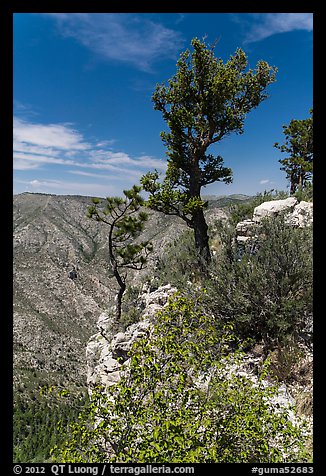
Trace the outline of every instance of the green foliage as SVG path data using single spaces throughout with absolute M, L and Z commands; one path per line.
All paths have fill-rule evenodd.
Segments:
M 271 373 L 277 377 L 277 379 L 287 383 L 292 381 L 296 378 L 297 369 L 296 367 L 300 361 L 301 362 L 304 357 L 302 346 L 299 346 L 297 341 L 292 334 L 284 337 L 283 342 L 278 344 L 273 350 L 270 354 L 271 362 Z
M 76 419 L 81 409 L 85 405 L 86 401 L 85 395 L 81 393 L 72 398 L 67 396 L 67 392 L 63 390 L 63 393 L 49 396 L 45 396 L 34 392 L 33 399 L 27 399 L 25 395 L 15 393 L 14 397 L 13 416 L 13 461 L 16 463 L 39 463 L 48 461 L 50 458 L 50 450 L 54 445 L 63 443 L 66 436 L 63 432 L 59 431 L 58 425 L 60 421 L 63 428 Z
M 286 410 L 272 406 L 271 399 L 276 393 L 276 388 L 265 384 L 267 369 L 254 381 L 249 377 L 233 370 L 242 363 L 242 355 L 229 352 L 234 340 L 231 326 L 218 326 L 203 311 L 200 298 L 191 300 L 178 295 L 171 299 L 163 312 L 158 313 L 156 325 L 142 338 L 134 344 L 129 363 L 122 375 L 119 383 L 104 390 L 94 388 L 91 400 L 86 410 L 70 428 L 69 437 L 63 446 L 54 448 L 53 457 L 56 462 L 103 462 L 136 463 L 153 462 L 157 463 L 240 462 L 288 462 L 307 461 L 304 449 L 304 438 L 302 430 L 290 421 Z
M 140 235 L 149 216 L 145 212 L 140 211 L 140 207 L 144 205 L 144 199 L 140 196 L 141 187 L 133 186 L 132 190 L 124 190 L 125 198 L 117 197 L 107 197 L 104 208 L 99 198 L 92 198 L 93 205 L 89 207 L 87 216 L 97 221 L 103 222 L 109 226 L 109 251 L 112 268 L 122 268 L 141 269 L 145 263 L 147 254 L 151 251 L 151 244 L 147 241 L 134 244 L 132 241 Z M 141 254 L 144 250 L 145 254 Z
M 206 222 L 202 211 L 206 204 L 201 198 L 201 188 L 217 181 L 232 182 L 232 169 L 223 166 L 223 158 L 207 153 L 210 146 L 232 133 L 243 134 L 245 115 L 267 98 L 266 87 L 275 81 L 276 69 L 271 67 L 264 61 L 259 61 L 255 70 L 246 70 L 248 63 L 245 53 L 240 49 L 225 63 L 214 56 L 214 49 L 195 37 L 191 43 L 193 51 L 186 50 L 181 55 L 177 63 L 177 73 L 165 84 L 158 85 L 152 97 L 155 109 L 160 111 L 170 131 L 162 132 L 161 137 L 167 149 L 167 154 L 169 158 L 167 172 L 161 183 L 157 171 L 146 174 L 141 180 L 144 189 L 150 194 L 148 206 L 163 213 L 180 216 L 195 233 L 195 245 L 204 261 L 209 262 L 210 258 Z
M 280 216 L 276 218 L 265 219 L 257 229 L 257 238 L 252 242 L 239 255 L 239 247 L 234 240 L 235 234 L 234 226 L 221 226 L 220 237 L 223 245 L 212 270 L 214 277 L 208 285 L 209 291 L 208 295 L 212 296 L 211 308 L 226 322 L 232 322 L 238 334 L 247 337 L 251 337 L 258 341 L 262 339 L 268 345 L 281 341 L 289 335 L 297 336 L 302 330 L 308 318 L 312 316 L 312 279 L 313 275 L 312 258 L 312 244 L 313 234 L 311 226 L 301 229 L 288 226 L 284 221 L 284 217 Z
M 141 317 L 142 310 L 139 305 L 138 299 L 141 291 L 141 286 L 128 286 L 125 293 L 124 298 L 122 305 L 122 313 L 121 318 L 119 323 L 120 325 L 119 331 L 125 331 L 127 327 L 131 325 L 140 321 Z
M 308 182 L 307 182 L 304 187 L 298 187 L 296 193 L 295 191 L 294 196 L 298 199 L 299 203 L 301 201 L 305 201 L 312 202 L 313 200 L 313 184 Z
M 304 188 L 312 180 L 313 168 L 313 109 L 310 110 L 311 117 L 303 120 L 291 120 L 289 125 L 283 125 L 283 132 L 285 136 L 285 143 L 281 145 L 277 142 L 273 145 L 282 152 L 289 154 L 289 156 L 278 161 L 282 164 L 281 170 L 285 171 L 290 182 L 291 188 L 290 193 L 293 194 L 300 188 Z
M 187 283 L 199 281 L 201 280 L 201 272 L 198 267 L 199 255 L 195 247 L 193 238 L 190 230 L 186 230 L 181 235 L 166 246 L 165 253 L 160 257 L 155 270 L 153 284 L 158 286 L 167 284 L 169 283 L 179 289 L 185 289 Z
M 134 185 L 132 189 L 123 191 L 125 198 L 117 197 L 107 197 L 104 207 L 102 201 L 96 197 L 92 199 L 93 205 L 88 207 L 88 217 L 98 222 L 102 222 L 108 225 L 108 254 L 112 272 L 119 286 L 119 290 L 117 294 L 116 317 L 119 322 L 122 310 L 122 298 L 126 288 L 127 269 L 140 270 L 145 266 L 149 254 L 152 250 L 152 244 L 148 241 L 135 241 L 144 229 L 144 225 L 148 218 L 148 215 L 140 209 L 144 204 L 144 200 L 140 194 L 142 188 L 138 186 Z

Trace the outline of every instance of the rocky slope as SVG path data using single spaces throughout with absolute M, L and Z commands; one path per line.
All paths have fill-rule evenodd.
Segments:
M 123 331 L 116 331 L 112 318 L 108 312 L 103 312 L 99 317 L 97 325 L 97 331 L 89 340 L 86 347 L 87 367 L 87 381 L 89 393 L 98 385 L 108 388 L 119 381 L 124 370 L 128 370 L 130 362 L 130 351 L 134 343 L 143 336 L 150 338 L 151 332 L 157 311 L 164 308 L 169 297 L 178 291 L 169 284 L 155 289 L 144 286 L 138 297 L 137 304 L 141 312 L 139 322 L 130 325 Z M 294 425 L 302 425 L 308 447 L 311 441 L 312 423 L 312 394 L 313 390 L 312 367 L 313 363 L 312 342 L 312 322 L 308 321 L 304 332 L 309 338 L 297 342 L 295 350 L 290 361 L 286 361 L 290 354 L 282 360 L 278 353 L 281 349 L 274 349 L 269 355 L 271 365 L 270 369 L 271 375 L 278 376 L 278 392 L 272 397 L 267 397 L 270 406 L 276 412 L 283 408 L 287 413 L 287 417 Z M 236 239 L 240 246 L 245 242 L 253 239 L 253 226 L 257 230 L 257 226 L 265 216 L 274 217 L 285 212 L 284 219 L 289 226 L 300 227 L 312 226 L 313 218 L 313 204 L 309 202 L 299 202 L 294 198 L 265 202 L 254 209 L 253 218 L 239 223 L 236 229 Z M 247 352 L 241 363 L 236 361 L 232 364 L 228 363 L 223 370 L 223 378 L 228 379 L 232 374 L 251 380 L 254 386 L 260 384 L 267 389 L 271 384 L 270 377 L 259 380 L 258 376 L 266 356 L 258 344 L 254 348 Z M 294 378 L 282 381 L 287 378 L 286 372 L 292 371 Z M 296 412 L 292 411 L 295 406 Z
M 14 383 L 26 389 L 48 382 L 82 385 L 86 384 L 86 366 L 85 349 L 88 339 L 96 330 L 96 324 L 100 314 L 111 305 L 115 292 L 107 261 L 107 231 L 104 225 L 94 222 L 86 217 L 87 206 L 91 203 L 90 197 L 78 196 L 60 196 L 41 194 L 24 193 L 13 197 L 14 255 L 13 269 L 14 309 L 13 327 L 14 345 Z M 166 245 L 185 229 L 183 222 L 175 217 L 167 217 L 162 214 L 151 212 L 142 238 L 152 240 L 154 247 L 154 252 L 146 272 L 150 272 L 158 256 L 163 253 Z M 217 199 L 206 214 L 209 221 L 226 216 Z M 69 273 L 75 267 L 78 279 L 69 279 Z M 133 285 L 139 282 L 139 275 L 133 275 L 132 280 Z

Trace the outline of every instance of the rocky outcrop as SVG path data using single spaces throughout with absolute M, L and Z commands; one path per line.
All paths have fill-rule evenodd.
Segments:
M 282 213 L 291 213 L 294 209 L 298 202 L 298 200 L 294 197 L 288 197 L 290 198 L 279 200 L 275 200 L 264 202 L 255 208 L 253 214 L 253 221 L 257 223 L 262 219 L 268 217 L 273 217 L 278 215 Z
M 297 204 L 294 208 L 293 212 L 286 218 L 286 222 L 292 226 L 302 228 L 307 226 L 311 226 L 313 222 L 313 203 L 311 202 L 302 201 Z
M 149 287 L 145 288 L 139 298 L 139 306 L 143 308 L 142 319 L 138 322 L 130 326 L 124 331 L 120 331 L 114 334 L 114 321 L 109 314 L 102 313 L 99 318 L 98 325 L 99 332 L 91 337 L 87 345 L 86 354 L 88 371 L 87 379 L 89 394 L 92 394 L 94 386 L 99 385 L 107 388 L 119 382 L 124 369 L 128 369 L 129 353 L 134 343 L 143 336 L 150 336 L 153 325 L 154 317 L 158 311 L 163 309 L 169 299 L 177 290 L 170 285 L 166 285 L 154 290 Z M 219 376 L 226 380 L 230 380 L 234 377 L 251 381 L 253 385 L 267 391 L 271 384 L 269 380 L 260 378 L 264 358 L 261 354 L 257 355 L 253 352 L 248 352 L 241 361 L 237 358 L 225 359 L 225 365 L 217 368 L 212 367 L 210 375 Z M 295 425 L 306 425 L 306 433 L 309 437 L 312 430 L 312 417 L 298 417 L 293 408 L 297 403 L 293 395 L 305 391 L 307 395 L 311 395 L 311 388 L 307 389 L 301 385 L 291 386 L 281 383 L 276 392 L 267 397 L 269 405 L 276 412 L 285 411 L 289 420 Z M 206 390 L 210 380 L 206 374 L 195 381 L 198 389 Z M 107 336 L 112 336 L 109 340 Z M 229 385 L 233 385 L 232 380 Z
M 255 237 L 257 228 L 256 224 L 253 220 L 249 219 L 239 222 L 236 226 L 237 243 L 240 245 L 243 244 L 243 245 L 251 238 Z
M 265 202 L 255 208 L 254 210 L 252 219 L 247 219 L 240 222 L 236 225 L 236 239 L 238 244 L 241 245 L 248 243 L 248 240 L 257 237 L 258 228 L 257 227 L 264 218 L 275 217 L 284 214 L 285 223 L 289 224 L 290 226 L 302 228 L 307 226 L 311 226 L 313 222 L 313 203 L 303 201 L 299 202 L 295 197 L 291 197 L 281 200 L 274 200 Z
M 94 385 L 102 385 L 108 387 L 118 382 L 120 378 L 121 366 L 129 360 L 129 352 L 133 344 L 139 339 L 145 335 L 150 333 L 155 314 L 164 307 L 168 300 L 177 290 L 169 284 L 154 290 L 150 286 L 144 287 L 139 298 L 139 307 L 143 309 L 142 316 L 140 321 L 131 325 L 124 331 L 115 332 L 116 326 L 111 312 L 100 314 L 97 326 L 100 331 L 95 334 L 89 339 L 86 350 L 87 370 L 87 382 L 90 393 Z

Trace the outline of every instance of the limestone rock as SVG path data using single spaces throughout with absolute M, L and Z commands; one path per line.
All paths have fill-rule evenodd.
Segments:
M 142 306 L 144 310 L 142 314 L 143 318 L 152 319 L 160 309 L 166 304 L 169 297 L 173 296 L 178 290 L 170 285 L 172 284 L 168 284 L 164 286 L 161 286 L 157 289 L 152 291 L 150 287 L 143 287 L 143 293 L 140 299 Z
M 94 385 L 100 384 L 107 387 L 118 382 L 120 378 L 122 367 L 128 365 L 129 359 L 129 352 L 133 344 L 142 337 L 150 332 L 155 314 L 165 306 L 169 297 L 177 291 L 169 284 L 152 291 L 150 287 L 145 287 L 142 294 L 139 298 L 141 308 L 143 308 L 142 317 L 140 321 L 129 326 L 124 332 L 122 331 L 112 334 L 115 327 L 114 319 L 111 312 L 104 312 L 99 315 L 97 326 L 99 332 L 91 337 L 88 342 L 86 350 L 87 370 L 87 383 L 90 393 Z
M 258 222 L 262 219 L 266 217 L 270 217 L 279 215 L 280 213 L 287 212 L 292 212 L 294 208 L 298 203 L 298 200 L 294 197 L 288 197 L 290 198 L 279 200 L 274 200 L 265 202 L 255 208 L 253 214 L 253 221 Z
M 291 215 L 286 218 L 286 222 L 292 226 L 302 228 L 307 226 L 311 226 L 313 222 L 313 203 L 311 202 L 302 201 L 296 205 Z
M 236 241 L 239 246 L 243 246 L 249 243 L 251 239 L 257 237 L 257 227 L 263 218 L 277 216 L 282 213 L 284 213 L 284 220 L 288 225 L 301 228 L 312 225 L 313 221 L 313 203 L 302 201 L 299 204 L 295 197 L 291 197 L 281 200 L 274 200 L 265 202 L 255 208 L 254 210 L 252 219 L 247 219 L 240 222 L 236 225 Z
M 245 245 L 248 241 L 251 238 L 256 235 L 255 230 L 256 232 L 257 226 L 256 222 L 251 219 L 247 219 L 240 222 L 236 225 L 236 232 L 237 236 L 236 238 L 238 245 Z
M 247 236 L 251 236 L 253 229 L 255 229 L 256 225 L 255 221 L 254 221 L 250 219 L 247 219 L 240 222 L 236 225 L 236 231 L 238 235 Z
M 125 332 L 120 332 L 116 334 L 113 338 L 111 342 L 111 353 L 114 358 L 122 358 L 125 362 L 128 358 L 128 354 L 133 344 L 139 339 L 144 336 L 149 329 L 150 324 L 151 326 L 150 320 L 146 319 L 131 325 Z
M 115 316 L 114 307 L 112 307 L 108 309 L 108 310 L 101 313 L 98 319 L 96 327 L 101 335 L 107 339 L 105 340 L 111 340 L 113 336 L 115 333 L 116 326 L 115 321 Z

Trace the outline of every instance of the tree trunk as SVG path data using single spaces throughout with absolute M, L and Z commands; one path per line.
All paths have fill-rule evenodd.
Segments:
M 119 290 L 116 297 L 116 310 L 115 315 L 117 322 L 121 320 L 122 306 L 122 298 L 124 293 L 126 289 L 125 279 L 120 274 L 118 269 L 118 265 L 114 255 L 113 248 L 113 231 L 114 227 L 111 224 L 109 235 L 109 260 L 112 267 L 113 274 L 119 286 Z
M 113 271 L 113 273 L 116 279 L 119 286 L 119 290 L 116 297 L 116 320 L 120 322 L 122 310 L 122 298 L 124 293 L 126 289 L 125 279 L 121 276 L 118 270 L 117 264 L 115 263 Z
M 195 245 L 202 259 L 202 264 L 208 265 L 211 261 L 211 255 L 209 247 L 208 227 L 205 219 L 203 209 L 198 209 L 193 212 L 192 217 L 192 228 L 194 229 L 195 241 Z M 200 159 L 196 158 L 198 159 L 194 159 L 194 163 L 190 175 L 190 185 L 189 190 L 191 198 L 197 198 L 201 199 L 200 190 L 201 192 L 201 187 L 200 183 L 201 177 L 201 173 L 198 164 Z
M 205 219 L 203 210 L 200 209 L 194 212 L 192 220 L 195 238 L 195 242 L 196 248 L 199 252 L 200 256 L 205 264 L 209 264 L 211 261 L 211 255 L 209 245 L 208 227 Z
M 292 172 L 290 175 L 290 195 L 292 195 L 296 192 L 298 184 L 298 181 L 296 172 Z
M 116 310 L 116 320 L 119 321 L 120 321 L 122 312 L 122 298 L 124 293 L 126 289 L 126 285 L 122 280 L 118 282 L 120 287 L 116 299 L 117 297 Z

